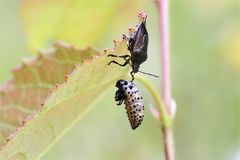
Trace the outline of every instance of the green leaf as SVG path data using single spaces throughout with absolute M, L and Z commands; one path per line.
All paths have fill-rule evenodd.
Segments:
M 2 148 L 0 154 L 0 159 L 37 159 L 42 155 L 69 129 L 102 97 L 105 91 L 115 85 L 116 80 L 126 75 L 127 71 L 129 67 L 122 68 L 116 65 L 106 65 L 111 59 L 105 56 L 108 54 L 120 54 L 128 52 L 126 42 L 127 41 L 124 40 L 115 42 L 115 48 L 112 50 L 106 50 L 103 54 L 91 48 L 83 49 L 77 49 L 72 46 L 60 43 L 56 44 L 52 49 L 42 51 L 36 59 L 25 62 L 22 66 L 14 70 L 14 78 L 1 88 L 0 115 L 0 131 Z M 8 142 L 5 143 L 6 136 Z

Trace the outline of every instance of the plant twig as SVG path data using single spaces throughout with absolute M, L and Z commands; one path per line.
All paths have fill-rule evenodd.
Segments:
M 156 0 L 156 5 L 158 9 L 158 13 L 160 30 L 160 37 L 161 43 L 160 41 L 161 51 L 161 58 L 162 72 L 161 76 L 162 80 L 162 94 L 164 106 L 165 106 L 169 116 L 171 117 L 172 113 L 173 113 L 173 109 L 171 105 L 171 100 L 170 69 L 170 57 L 169 36 L 169 0 Z M 162 129 L 164 142 L 164 147 L 165 159 L 168 160 L 174 160 L 175 158 L 174 151 L 174 147 L 173 136 L 171 126 L 166 125 L 163 121 Z
M 163 100 L 167 108 L 168 112 L 169 113 L 170 113 L 171 107 L 171 103 L 170 105 L 171 99 L 171 94 L 170 75 L 170 69 L 169 60 L 170 56 L 169 41 L 169 17 L 168 12 L 169 4 L 168 0 L 157 0 L 156 3 L 157 3 L 158 11 L 159 22 L 160 28 L 161 52 L 161 56 L 162 74 L 162 94 Z

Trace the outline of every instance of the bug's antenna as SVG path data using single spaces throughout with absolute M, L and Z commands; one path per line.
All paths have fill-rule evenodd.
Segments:
M 154 77 L 159 78 L 159 76 L 149 73 L 141 71 L 137 71 L 143 74 L 149 75 Z

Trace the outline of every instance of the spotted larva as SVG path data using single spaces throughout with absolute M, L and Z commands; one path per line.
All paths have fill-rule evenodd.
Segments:
M 121 105 L 124 101 L 125 107 L 125 108 L 127 111 L 128 118 L 131 125 L 132 129 L 135 129 L 142 123 L 144 115 L 144 103 L 141 95 L 135 84 L 133 82 L 124 80 L 118 80 L 116 84 L 116 86 L 118 89 L 115 94 L 115 101 L 118 102 L 117 105 Z

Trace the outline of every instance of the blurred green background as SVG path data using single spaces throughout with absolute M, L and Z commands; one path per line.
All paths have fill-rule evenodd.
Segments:
M 170 0 L 171 34 L 171 63 L 172 93 L 177 105 L 177 109 L 174 132 L 177 159 L 227 159 L 240 159 L 240 121 L 239 117 L 240 109 L 240 30 L 239 26 L 240 10 L 239 1 L 235 0 Z M 160 75 L 160 53 L 158 18 L 156 8 L 153 1 L 142 1 L 112 0 L 102 1 L 98 0 L 92 1 L 36 1 L 0 0 L 0 83 L 3 84 L 12 77 L 11 68 L 20 65 L 22 58 L 36 55 L 38 49 L 51 46 L 54 41 L 61 40 L 79 47 L 94 46 L 100 50 L 113 47 L 112 39 L 120 39 L 122 34 L 127 32 L 128 28 L 137 24 L 137 13 L 143 10 L 148 13 L 148 19 L 147 26 L 150 38 L 149 47 L 149 59 L 141 66 L 142 70 Z M 129 126 L 124 107 L 116 106 L 113 98 L 116 88 L 114 88 L 85 116 L 55 145 L 41 159 L 105 159 L 163 159 L 162 138 L 160 124 L 153 117 L 147 107 L 155 105 L 151 97 L 141 84 L 137 83 L 144 97 L 146 109 L 144 123 L 136 130 L 132 131 Z M 160 79 L 146 77 L 160 92 Z

